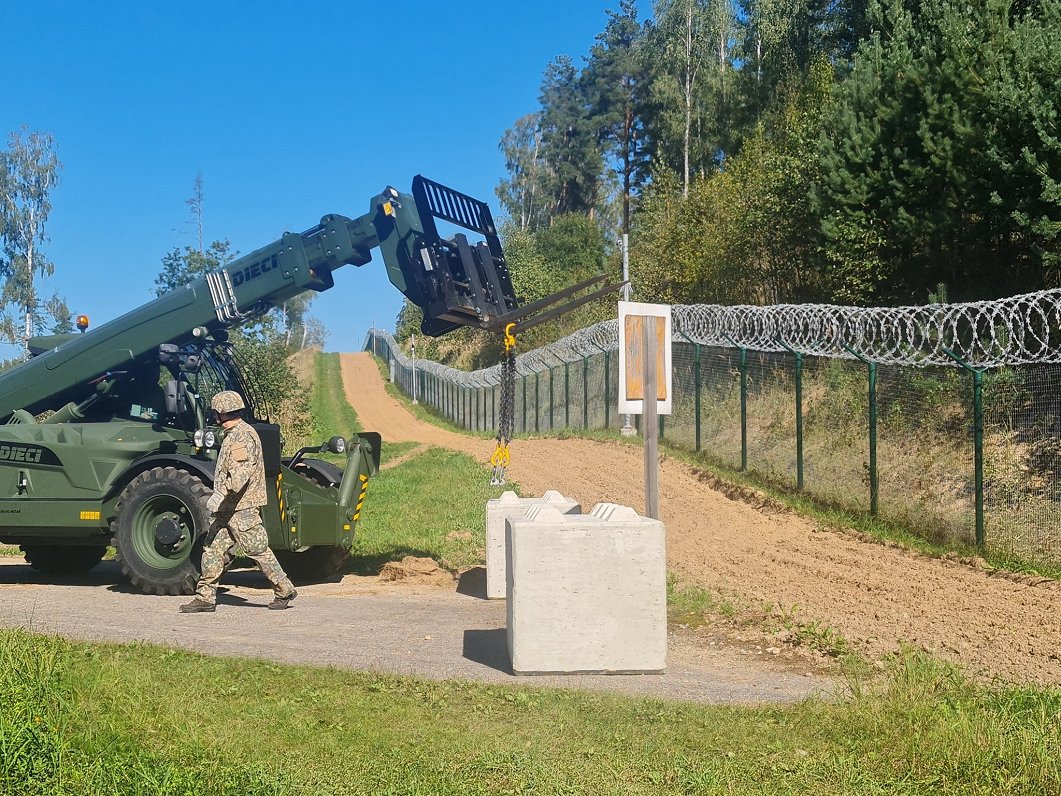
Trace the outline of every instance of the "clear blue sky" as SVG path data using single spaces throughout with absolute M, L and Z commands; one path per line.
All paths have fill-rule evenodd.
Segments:
M 268 243 L 287 230 L 304 231 L 329 212 L 355 216 L 367 211 L 369 199 L 390 183 L 406 191 L 418 172 L 498 206 L 492 189 L 504 175 L 499 139 L 519 116 L 536 110 L 541 76 L 549 60 L 561 53 L 583 57 L 619 0 L 542 0 L 532 3 L 481 2 L 315 3 L 271 2 L 96 3 L 13 0 L 4 7 L 0 70 L 6 77 L 0 107 L 0 135 L 24 125 L 54 134 L 63 169 L 53 200 L 46 252 L 57 268 L 43 291 L 65 294 L 74 313 L 88 313 L 95 327 L 150 299 L 163 254 L 195 242 L 187 205 L 197 172 L 203 174 L 205 241 L 227 238 L 243 254 Z M 391 329 L 401 301 L 378 260 L 362 268 L 345 267 L 336 274 L 336 287 L 316 298 L 312 312 L 330 328 L 329 350 L 357 350 L 371 322 Z M 12 347 L 0 347 L 0 357 L 14 354 Z

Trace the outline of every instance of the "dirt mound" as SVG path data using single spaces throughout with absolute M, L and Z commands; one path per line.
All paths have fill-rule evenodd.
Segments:
M 427 585 L 452 585 L 454 580 L 453 575 L 440 567 L 432 558 L 410 556 L 406 556 L 399 562 L 388 562 L 382 567 L 379 577 L 380 581 L 401 581 L 406 584 Z
M 704 472 L 669 458 L 662 463 L 660 474 L 661 510 L 668 534 L 668 568 L 683 584 L 694 584 L 722 594 L 743 606 L 770 610 L 805 635 L 835 631 L 862 653 L 876 659 L 910 645 L 963 665 L 972 674 L 1017 681 L 1061 686 L 1061 590 L 1031 578 L 1000 577 L 966 562 L 928 557 L 896 545 L 870 544 L 849 533 L 837 533 L 790 512 L 757 494 L 730 488 Z M 643 456 L 640 447 L 576 439 L 518 439 L 512 442 L 510 476 L 529 495 L 555 489 L 579 501 L 585 512 L 604 500 L 643 509 Z M 367 429 L 382 429 L 390 441 L 417 441 L 461 451 L 487 462 L 494 443 L 471 438 L 418 421 L 386 393 L 375 364 L 367 353 L 341 355 L 347 397 Z

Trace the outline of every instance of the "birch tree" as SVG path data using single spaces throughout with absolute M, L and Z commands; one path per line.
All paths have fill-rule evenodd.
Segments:
M 28 339 L 44 329 L 44 320 L 38 313 L 41 303 L 37 290 L 36 278 L 51 276 L 55 267 L 45 256 L 41 248 L 48 240 L 44 227 L 52 208 L 50 198 L 51 191 L 57 184 L 61 164 L 55 152 L 54 138 L 49 134 L 29 130 L 26 126 L 10 135 L 8 149 L 0 154 L 2 184 L 0 188 L 0 235 L 2 239 L 3 272 L 6 278 L 0 296 L 5 309 L 0 327 L 0 334 L 10 342 L 28 344 Z

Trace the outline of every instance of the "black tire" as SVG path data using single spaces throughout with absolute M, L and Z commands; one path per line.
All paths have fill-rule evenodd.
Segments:
M 326 581 L 333 577 L 342 568 L 349 556 L 349 549 L 339 546 L 314 546 L 303 552 L 275 551 L 275 555 L 289 578 L 297 585 Z
M 156 467 L 137 476 L 124 489 L 117 505 L 118 515 L 112 523 L 113 541 L 122 570 L 133 586 L 147 593 L 166 595 L 190 594 L 194 589 L 200 574 L 200 565 L 203 542 L 210 523 L 210 515 L 206 504 L 211 493 L 197 475 L 171 467 Z
M 34 544 L 20 546 L 26 561 L 36 570 L 46 575 L 77 575 L 89 572 L 101 561 L 107 550 L 107 546 L 63 545 Z

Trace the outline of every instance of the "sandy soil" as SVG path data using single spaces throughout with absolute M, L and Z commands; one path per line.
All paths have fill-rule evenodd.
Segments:
M 668 567 L 683 581 L 713 589 L 748 605 L 793 613 L 798 621 L 832 628 L 870 657 L 882 657 L 907 645 L 924 648 L 980 677 L 1061 686 L 1061 589 L 1055 581 L 1020 582 L 963 562 L 930 558 L 899 547 L 863 541 L 855 536 L 824 529 L 790 513 L 758 508 L 715 491 L 694 468 L 673 460 L 663 460 L 660 473 L 661 511 L 668 530 Z M 643 459 L 639 447 L 572 439 L 521 439 L 512 443 L 510 477 L 529 495 L 555 489 L 580 501 L 585 511 L 602 500 L 643 508 Z M 390 442 L 413 441 L 459 450 L 486 462 L 494 443 L 459 435 L 416 420 L 400 403 L 386 394 L 378 369 L 367 353 L 343 354 L 341 360 L 346 395 L 366 429 L 381 431 Z

